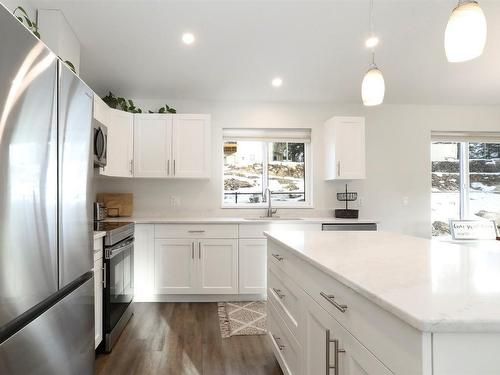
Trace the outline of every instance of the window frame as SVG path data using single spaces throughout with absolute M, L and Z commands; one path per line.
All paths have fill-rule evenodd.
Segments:
M 313 185 L 312 162 L 312 145 L 309 141 L 297 139 L 293 141 L 287 141 L 287 143 L 304 143 L 304 156 L 305 160 L 304 167 L 304 186 L 305 202 L 272 202 L 272 207 L 275 208 L 291 209 L 300 208 L 314 208 L 313 201 Z M 224 154 L 222 154 L 221 200 L 221 208 L 226 209 L 260 209 L 269 207 L 267 202 L 255 203 L 224 203 L 224 197 L 225 193 L 224 188 Z M 284 142 L 283 140 L 277 139 L 275 140 L 258 140 L 255 142 L 261 142 L 263 149 L 263 160 L 262 187 L 264 193 L 268 186 L 269 146 L 269 142 Z M 223 149 L 225 140 L 223 140 L 221 149 Z
M 458 220 L 478 220 L 470 213 L 470 195 L 471 191 L 470 180 L 470 154 L 469 147 L 471 143 L 500 143 L 500 134 L 496 133 L 487 133 L 486 135 L 476 134 L 468 134 L 460 133 L 456 134 L 438 133 L 435 137 L 434 133 L 431 137 L 431 148 L 433 143 L 440 142 L 453 142 L 458 144 L 459 158 L 460 162 L 459 167 L 459 215 Z M 432 194 L 432 166 L 431 168 L 431 196 Z M 433 224 L 431 217 L 431 231 Z M 438 236 L 434 238 L 440 238 Z

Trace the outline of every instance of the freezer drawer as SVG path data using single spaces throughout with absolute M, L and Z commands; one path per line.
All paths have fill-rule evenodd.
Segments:
M 377 224 L 375 223 L 339 223 L 337 224 L 323 224 L 322 226 L 322 230 L 325 231 L 376 231 L 377 229 Z
M 92 277 L 79 287 L 0 345 L 0 374 L 19 375 L 68 375 L 72 374 L 85 375 L 94 373 L 94 299 L 93 295 L 94 281 Z

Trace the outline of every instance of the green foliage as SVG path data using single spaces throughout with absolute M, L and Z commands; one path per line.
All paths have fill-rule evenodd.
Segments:
M 38 30 L 38 26 L 36 22 L 30 19 L 27 13 L 23 7 L 19 6 L 13 11 L 13 15 L 22 23 L 39 39 L 41 38 Z M 20 15 L 16 15 L 16 14 L 19 10 Z
M 135 113 L 143 113 L 142 109 L 135 106 L 134 102 L 130 99 L 126 99 L 122 97 L 117 97 L 110 91 L 106 96 L 102 98 L 105 103 L 110 107 L 114 109 L 118 109 L 126 112 Z M 176 113 L 175 109 L 165 105 L 165 107 L 162 107 L 156 112 L 149 110 L 148 109 L 148 113 Z
M 76 69 L 72 62 L 68 60 L 64 60 L 64 61 L 72 71 L 76 74 L 77 74 L 76 71 Z

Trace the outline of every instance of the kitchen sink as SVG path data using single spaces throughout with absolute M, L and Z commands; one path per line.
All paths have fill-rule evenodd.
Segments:
M 254 221 L 292 221 L 302 220 L 304 219 L 300 218 L 282 217 L 260 217 L 256 218 L 245 218 L 245 220 Z

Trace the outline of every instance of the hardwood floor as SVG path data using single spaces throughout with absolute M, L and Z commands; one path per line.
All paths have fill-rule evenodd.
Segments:
M 272 350 L 265 336 L 238 336 L 222 339 L 220 335 L 216 303 L 135 303 L 135 315 L 132 317 L 111 354 L 99 354 L 96 358 L 96 375 L 156 374 L 177 375 L 283 375 L 272 353 Z

